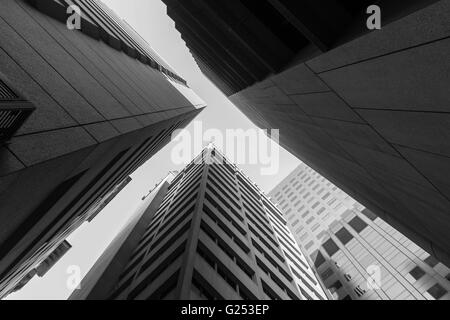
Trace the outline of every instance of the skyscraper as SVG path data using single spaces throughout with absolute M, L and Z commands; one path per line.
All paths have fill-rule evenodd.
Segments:
M 280 142 L 286 149 L 393 226 L 399 228 L 425 250 L 450 264 L 450 217 L 448 213 L 450 208 L 450 146 L 448 137 L 450 133 L 450 94 L 448 88 L 450 62 L 447 58 L 450 45 L 450 1 L 417 0 L 413 1 L 333 1 L 238 0 L 220 1 L 192 0 L 181 1 L 164 0 L 168 7 L 168 11 L 202 71 L 258 126 L 269 129 L 280 129 Z M 381 29 L 373 29 L 373 24 L 379 17 Z
M 305 253 L 311 258 L 323 283 L 333 294 L 336 299 L 450 299 L 450 269 L 441 263 L 379 217 L 353 199 L 303 163 L 297 168 L 268 194 L 279 207 L 288 222 L 288 226 Z
M 43 260 L 60 246 L 73 226 L 94 216 L 98 205 L 137 168 L 150 158 L 168 142 L 173 131 L 186 125 L 200 112 L 204 104 L 187 85 L 185 81 L 129 26 L 99 1 L 73 0 L 7 0 L 0 3 L 0 297 L 9 292 Z
M 164 198 L 155 209 L 147 214 L 152 216 L 152 221 L 134 225 L 131 235 L 137 230 L 139 238 L 132 236 L 134 248 L 130 249 L 130 242 L 113 242 L 113 247 L 127 247 L 130 255 L 111 259 L 107 264 L 117 266 L 113 273 L 101 278 L 98 271 L 104 259 L 100 259 L 81 283 L 81 289 L 73 294 L 72 299 L 263 299 L 326 299 L 326 296 L 309 265 L 286 226 L 286 222 L 279 211 L 257 186 L 215 148 L 210 145 L 171 181 Z M 92 290 L 109 278 L 108 290 L 97 293 Z M 112 247 L 105 252 L 104 256 L 111 257 Z

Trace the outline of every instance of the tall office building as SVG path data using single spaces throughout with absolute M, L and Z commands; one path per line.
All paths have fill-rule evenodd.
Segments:
M 133 29 L 98 0 L 7 0 L 0 2 L 0 297 L 14 289 L 38 264 L 60 246 L 75 224 L 93 217 L 96 206 L 100 204 L 137 168 L 151 157 L 168 142 L 173 131 L 184 126 L 200 112 L 205 105 L 192 91 L 183 79 L 139 37 Z
M 81 284 L 81 289 L 72 295 L 72 299 L 266 299 L 327 299 L 325 294 L 306 258 L 299 249 L 280 212 L 261 191 L 234 165 L 212 146 L 209 146 L 172 180 L 163 199 L 146 214 L 153 218 L 129 227 L 130 236 L 121 239 L 133 238 L 133 242 L 116 240 L 91 270 Z M 110 252 L 121 252 L 124 247 L 129 254 L 115 255 Z M 104 273 L 97 270 L 111 270 Z
M 280 143 L 288 150 L 390 224 L 398 229 L 440 260 L 450 264 L 450 184 L 450 139 L 450 93 L 449 89 L 450 4 L 448 0 L 378 1 L 310 0 L 298 1 L 276 0 L 238 0 L 218 1 L 196 0 L 164 0 L 168 7 L 168 11 L 202 71 L 257 125 L 263 128 L 280 128 Z M 366 11 L 370 5 L 378 5 L 382 29 L 368 30 L 377 17 L 377 9 Z
M 361 205 L 330 182 L 303 163 L 269 193 L 271 200 L 277 203 L 297 241 L 312 260 L 323 283 L 333 294 L 335 299 L 437 299 L 450 300 L 450 269 L 441 263 L 383 220 Z

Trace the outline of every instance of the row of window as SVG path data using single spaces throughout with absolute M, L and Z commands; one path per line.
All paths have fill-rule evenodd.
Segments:
M 207 248 L 203 243 L 199 241 L 198 243 L 197 250 L 198 256 L 202 258 L 227 284 L 244 300 L 256 300 L 256 298 L 246 286 L 240 282 L 240 280 Z

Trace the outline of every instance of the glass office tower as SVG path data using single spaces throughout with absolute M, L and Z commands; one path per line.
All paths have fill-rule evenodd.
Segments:
M 426 252 L 405 236 L 306 165 L 302 164 L 269 193 L 272 200 L 277 203 L 297 241 L 312 260 L 320 278 L 336 299 L 450 299 L 450 269 Z

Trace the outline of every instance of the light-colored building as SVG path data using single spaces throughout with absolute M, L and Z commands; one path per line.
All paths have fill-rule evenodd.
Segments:
M 338 299 L 450 299 L 450 269 L 441 263 L 383 220 L 364 207 L 319 174 L 303 163 L 269 193 L 271 199 L 283 213 L 293 234 L 304 252 L 308 254 L 326 288 Z

